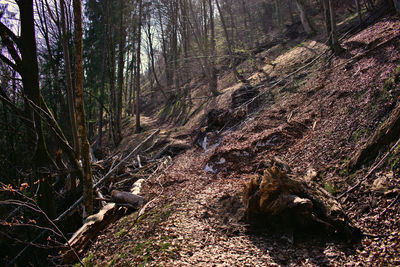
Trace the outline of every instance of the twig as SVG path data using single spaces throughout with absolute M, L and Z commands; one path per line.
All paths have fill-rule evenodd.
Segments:
M 29 202 L 29 203 L 17 200 L 11 200 L 1 201 L 1 203 L 6 204 L 12 204 L 21 206 L 26 207 L 37 212 L 44 217 L 49 224 L 57 231 L 62 238 L 66 241 L 69 248 L 74 254 L 78 260 L 81 265 L 84 266 L 81 260 L 76 252 L 72 247 L 68 240 L 63 233 L 47 215 L 36 203 L 34 200 L 28 197 L 16 190 L 12 189 L 10 190 L 14 193 L 15 193 L 21 197 Z M 8 266 L 12 266 L 15 262 L 29 247 L 46 233 L 50 230 L 46 229 L 45 229 L 32 241 L 27 244 L 7 265 Z M 4 184 L 0 182 L 0 184 L 4 189 L 5 185 Z
M 398 193 L 397 197 L 392 201 L 390 205 L 385 208 L 379 215 L 379 218 L 383 216 L 400 198 L 400 193 Z

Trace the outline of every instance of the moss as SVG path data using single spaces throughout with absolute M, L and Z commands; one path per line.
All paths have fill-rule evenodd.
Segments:
M 94 255 L 93 253 L 90 253 L 88 256 L 82 259 L 82 263 L 83 263 L 85 267 L 93 266 L 93 262 L 92 262 Z M 82 265 L 79 263 L 77 263 L 72 266 L 76 267 L 80 267 Z
M 114 235 L 117 237 L 119 237 L 125 234 L 127 232 L 125 231 L 127 230 L 123 229 L 119 231 Z
M 324 189 L 332 195 L 334 196 L 336 195 L 336 191 L 333 184 L 327 182 L 323 182 L 323 185 Z
M 390 78 L 387 79 L 384 84 L 384 90 L 387 91 L 388 91 L 394 88 L 394 86 L 398 83 L 400 83 L 400 65 L 395 68 L 395 69 L 392 73 Z

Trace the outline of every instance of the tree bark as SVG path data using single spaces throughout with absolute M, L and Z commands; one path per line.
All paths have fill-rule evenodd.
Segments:
M 399 16 L 400 16 L 400 0 L 393 0 L 396 11 Z
M 336 55 L 340 54 L 344 50 L 339 43 L 337 35 L 336 22 L 336 16 L 334 6 L 332 0 L 329 0 L 330 19 L 331 21 L 331 47 L 334 52 Z
M 149 44 L 151 68 L 157 87 L 160 91 L 165 99 L 167 99 L 167 96 L 159 80 L 158 76 L 156 72 L 155 66 L 154 51 L 152 37 L 151 31 L 151 27 L 150 22 L 148 22 L 147 27 L 147 35 Z
M 277 24 L 280 29 L 282 26 L 282 22 L 281 5 L 281 0 L 275 0 L 275 8 L 277 20 Z
M 139 0 L 139 12 L 138 39 L 138 43 L 136 59 L 137 66 L 136 67 L 136 131 L 138 134 L 141 130 L 140 121 L 140 114 L 141 110 L 140 103 L 140 72 L 141 52 L 141 40 L 142 20 L 142 12 L 143 14 L 142 0 Z
M 314 30 L 307 15 L 305 5 L 304 0 L 296 0 L 296 4 L 299 11 L 302 24 L 305 31 L 308 35 L 310 35 L 314 34 L 315 31 Z
M 24 92 L 29 100 L 41 108 L 41 95 L 39 87 L 39 73 L 37 55 L 34 20 L 33 0 L 16 1 L 20 10 L 21 28 L 21 45 L 20 49 L 21 53 L 21 75 Z M 49 174 L 42 171 L 44 169 L 55 166 L 48 153 L 42 126 L 42 121 L 40 115 L 34 113 L 29 103 L 26 103 L 26 110 L 29 117 L 33 118 L 37 141 L 35 152 L 33 157 L 33 161 L 40 184 L 38 204 L 46 213 L 51 218 L 55 217 L 55 205 L 54 198 L 51 187 L 52 182 Z
M 105 21 L 103 36 L 103 47 L 101 71 L 101 78 L 100 95 L 99 99 L 100 101 L 99 105 L 100 104 L 98 116 L 98 127 L 97 125 L 98 131 L 96 141 L 96 149 L 99 151 L 103 150 L 102 149 L 102 142 L 103 130 L 102 132 L 103 124 L 103 116 L 105 92 L 104 93 L 105 87 L 105 78 L 106 62 L 108 51 L 108 46 L 107 42 L 108 40 L 107 36 L 108 32 L 108 16 L 109 18 L 108 0 L 106 2 L 106 7 L 104 11 Z
M 222 24 L 224 33 L 228 48 L 228 52 L 231 60 L 232 68 L 232 69 L 237 80 L 238 80 L 244 83 L 247 83 L 247 81 L 242 75 L 241 76 L 237 70 L 236 63 L 235 64 L 236 61 L 234 57 L 233 50 L 233 46 L 232 42 L 229 37 L 229 34 L 227 28 L 226 22 L 219 3 L 219 0 L 215 0 L 218 11 L 220 15 L 221 22 Z
M 360 0 L 355 0 L 356 7 L 358 16 L 359 25 L 363 24 L 362 23 L 362 19 L 360 5 Z
M 331 43 L 331 22 L 330 13 L 329 4 L 329 0 L 322 0 L 321 3 L 322 1 L 323 10 L 324 14 L 325 24 L 326 33 L 329 38 L 329 41 L 327 42 Z
M 83 34 L 82 27 L 82 7 L 81 0 L 73 0 L 74 16 L 74 35 L 75 57 L 75 99 L 79 134 L 81 143 L 81 151 L 84 176 L 82 181 L 83 189 L 84 216 L 93 214 L 93 183 L 91 170 L 90 151 L 90 147 L 87 136 L 86 122 L 84 106 L 83 91 L 83 57 L 82 38 Z
M 114 116 L 115 118 L 114 127 L 115 125 L 114 140 L 116 147 L 121 142 L 122 138 L 121 132 L 122 108 L 122 96 L 123 92 L 124 74 L 124 49 L 126 36 L 125 38 L 124 15 L 124 0 L 120 0 L 120 15 L 119 13 L 120 19 L 119 32 L 120 38 L 119 42 L 118 65 L 118 88 L 116 92 L 116 113 Z
M 76 117 L 75 106 L 73 92 L 73 86 L 70 57 L 69 50 L 68 37 L 65 18 L 65 4 L 64 0 L 60 0 L 61 18 L 61 28 L 62 40 L 64 63 L 64 67 L 66 79 L 66 85 L 69 115 L 72 134 L 73 140 L 73 145 L 77 160 L 81 159 L 80 158 L 80 147 L 78 133 Z M 75 183 L 72 187 L 73 190 L 75 190 Z
M 213 7 L 212 0 L 208 0 L 210 17 L 210 28 L 211 32 L 210 47 L 210 55 L 209 53 L 210 61 L 210 69 L 209 67 L 210 74 L 209 85 L 211 93 L 215 96 L 219 95 L 219 93 L 217 89 L 218 85 L 217 72 L 215 65 L 216 47 L 215 34 L 214 11 Z

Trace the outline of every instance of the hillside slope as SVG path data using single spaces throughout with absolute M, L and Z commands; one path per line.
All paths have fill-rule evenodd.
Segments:
M 137 213 L 128 215 L 109 226 L 98 238 L 87 252 L 85 261 L 89 264 L 122 266 L 126 265 L 197 266 L 272 266 L 278 265 L 307 266 L 336 265 L 340 266 L 373 265 L 398 265 L 399 261 L 400 234 L 398 230 L 399 214 L 397 199 L 400 179 L 399 150 L 393 152 L 385 164 L 361 183 L 359 187 L 339 199 L 350 217 L 365 235 L 361 242 L 351 243 L 318 234 L 281 231 L 258 231 L 242 220 L 240 194 L 243 185 L 253 174 L 262 170 L 265 161 L 277 157 L 288 163 L 295 175 L 304 175 L 307 171 L 316 170 L 318 182 L 334 195 L 338 196 L 365 176 L 369 169 L 369 165 L 351 175 L 345 172 L 344 166 L 353 154 L 388 116 L 399 101 L 400 85 L 398 73 L 390 87 L 386 83 L 400 64 L 400 20 L 395 17 L 386 17 L 342 42 L 347 52 L 340 57 L 331 56 L 325 45 L 316 41 L 305 41 L 274 59 L 274 66 L 268 62 L 249 79 L 255 93 L 238 104 L 234 102 L 246 91 L 241 83 L 223 89 L 222 94 L 215 99 L 201 99 L 203 110 L 193 115 L 185 125 L 179 128 L 166 128 L 161 132 L 171 142 L 195 143 L 194 134 L 201 135 L 200 127 L 207 126 L 206 140 L 200 139 L 201 148 L 194 146 L 165 163 L 161 171 L 145 180 L 141 193 L 150 203 L 142 216 L 137 219 Z M 272 49 L 256 55 L 262 60 L 267 58 Z M 148 127 L 155 127 L 153 121 Z

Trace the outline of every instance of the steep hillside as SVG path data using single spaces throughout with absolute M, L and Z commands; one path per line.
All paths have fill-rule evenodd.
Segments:
M 228 84 L 215 99 L 193 94 L 195 105 L 183 126 L 160 125 L 162 130 L 158 141 L 147 149 L 163 162 L 144 179 L 141 192 L 148 202 L 139 218 L 137 212 L 129 214 L 110 225 L 99 235 L 85 254 L 86 264 L 125 266 L 123 265 L 178 266 L 319 266 L 398 265 L 400 240 L 398 203 L 400 175 L 400 151 L 395 147 L 384 162 L 367 175 L 390 147 L 384 148 L 378 158 L 352 173 L 346 171 L 346 164 L 352 156 L 368 139 L 399 103 L 400 89 L 399 71 L 400 61 L 400 22 L 398 17 L 386 17 L 354 35 L 341 40 L 347 51 L 339 57 L 333 56 L 324 44 L 315 40 L 308 40 L 298 44 L 278 55 L 279 47 L 273 47 L 257 54 L 255 59 L 262 63 L 258 71 L 249 76 L 250 85 L 225 83 L 224 76 L 220 77 L 219 85 Z M 360 241 L 352 242 L 318 232 L 301 232 L 291 229 L 266 229 L 249 225 L 244 216 L 241 195 L 243 185 L 255 174 L 262 172 L 267 160 L 278 158 L 289 165 L 295 177 L 314 172 L 313 178 L 340 202 L 349 217 L 364 234 Z M 129 132 L 128 126 L 120 150 L 124 150 L 138 143 L 138 137 Z M 143 122 L 149 131 L 141 134 L 141 139 L 159 126 L 153 117 Z M 242 62 L 243 69 L 250 62 Z M 352 185 L 358 185 L 352 190 L 347 192 Z

